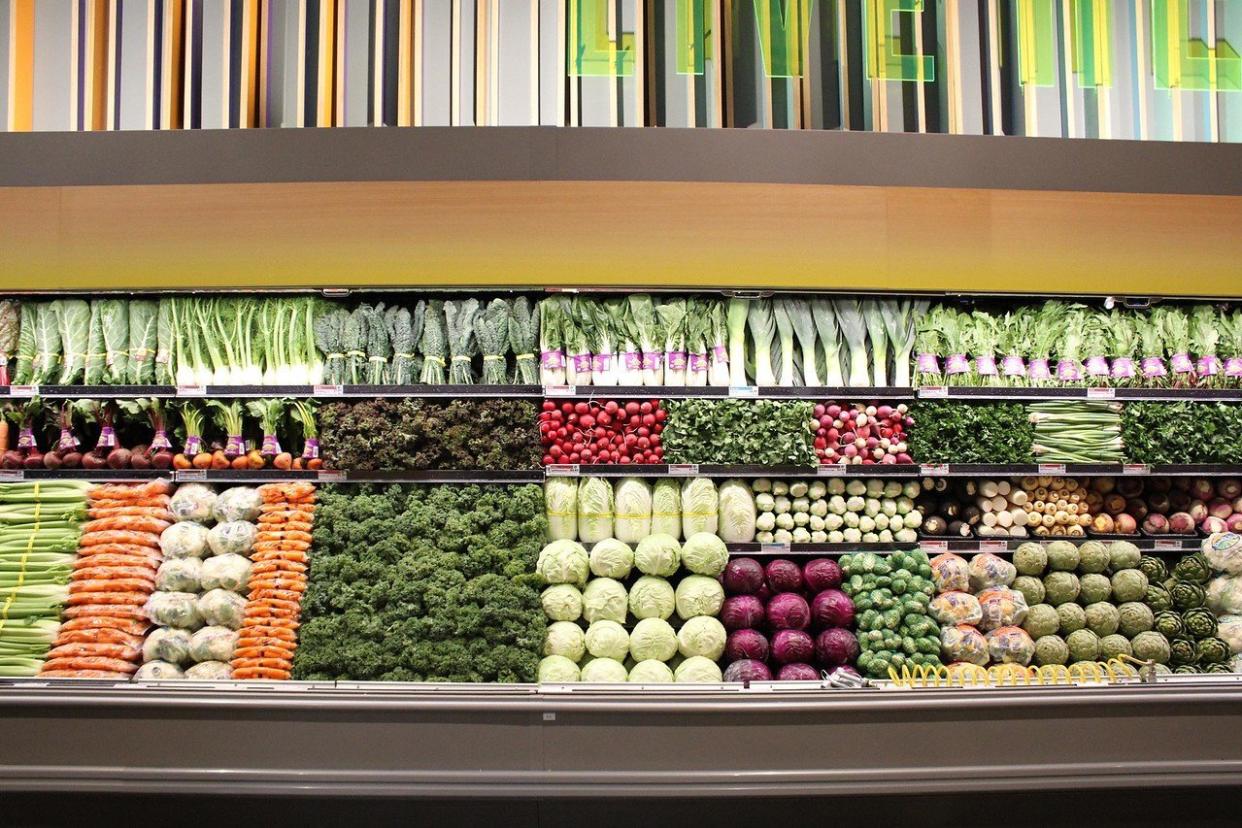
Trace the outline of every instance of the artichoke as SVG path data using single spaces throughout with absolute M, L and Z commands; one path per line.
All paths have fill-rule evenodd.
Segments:
M 1171 610 L 1173 605 L 1170 592 L 1161 584 L 1150 583 L 1145 594 L 1144 601 L 1153 611 L 1158 612 Z
M 1173 608 L 1183 612 L 1193 608 L 1202 607 L 1206 600 L 1206 590 L 1200 584 L 1187 581 L 1178 581 L 1169 592 Z
M 1151 583 L 1158 583 L 1164 581 L 1168 576 L 1167 567 L 1161 559 L 1153 556 L 1143 556 L 1136 567 L 1145 573 Z
M 1170 640 L 1170 663 L 1176 666 L 1192 664 L 1197 661 L 1198 655 L 1195 641 L 1189 638 L 1180 637 Z
M 1188 610 L 1181 615 L 1187 633 L 1197 639 L 1207 639 L 1216 635 L 1218 627 L 1216 616 L 1208 609 L 1201 607 L 1197 607 Z
M 1201 551 L 1185 556 L 1174 565 L 1172 575 L 1180 581 L 1185 581 L 1197 584 L 1205 584 L 1211 578 L 1213 571 L 1211 565 L 1206 556 Z
M 1153 629 L 1169 638 L 1184 636 L 1186 632 L 1186 627 L 1180 614 L 1171 610 L 1165 610 L 1155 613 Z
M 1227 663 L 1230 653 L 1229 645 L 1221 639 L 1213 637 L 1208 637 L 1197 642 L 1196 649 L 1197 663 L 1203 665 L 1221 663 Z

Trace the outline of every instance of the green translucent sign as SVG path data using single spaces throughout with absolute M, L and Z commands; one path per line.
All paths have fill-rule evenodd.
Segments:
M 712 58 L 711 24 L 708 20 L 709 9 L 707 0 L 676 0 L 676 64 L 678 73 L 700 75 L 705 74 L 705 61 Z
M 603 76 L 608 77 L 633 76 L 635 69 L 636 44 L 634 33 L 621 33 L 617 40 L 610 39 L 608 31 L 608 0 L 570 0 L 569 9 L 568 69 L 571 76 Z
M 897 14 L 921 15 L 924 10 L 924 0 L 866 0 L 866 13 L 864 17 L 864 37 L 867 55 L 867 72 L 869 78 L 883 80 L 926 82 L 934 81 L 934 56 L 920 54 L 906 54 L 901 51 L 900 30 L 897 21 Z M 921 25 L 921 20 L 916 16 L 914 25 Z
M 768 77 L 802 77 L 805 73 L 805 43 L 809 33 L 812 0 L 753 0 L 756 26 L 760 42 L 764 70 Z
M 1019 71 L 1019 81 L 1024 86 L 1050 87 L 1056 85 L 1058 78 L 1057 0 L 1018 0 L 1017 14 Z M 1071 51 L 1071 67 L 1081 87 L 1111 86 L 1111 25 L 1109 0 L 1072 0 L 1070 21 L 1072 34 Z
M 1152 0 L 1153 48 L 1155 83 L 1158 88 L 1209 91 L 1242 91 L 1242 59 L 1234 48 L 1225 40 L 1217 39 L 1214 48 L 1201 39 L 1190 37 L 1190 17 L 1189 0 Z

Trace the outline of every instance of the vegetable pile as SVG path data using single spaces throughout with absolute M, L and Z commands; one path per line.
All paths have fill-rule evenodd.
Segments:
M 813 446 L 821 464 L 875 464 L 912 463 L 906 440 L 906 432 L 914 423 L 905 404 L 895 406 L 829 402 L 814 406 L 811 427 L 815 434 Z
M 928 401 L 915 403 L 909 411 L 917 426 L 909 434 L 910 455 L 918 461 L 926 463 L 1028 463 L 1032 458 L 1033 429 L 1024 405 L 1018 403 L 970 404 L 954 401 Z
M 574 540 L 587 544 L 614 538 L 626 543 L 637 543 L 651 534 L 666 535 L 678 540 L 702 533 L 714 534 L 727 542 L 748 542 L 755 539 L 755 504 L 748 487 L 739 480 L 723 481 L 719 487 L 709 478 L 688 478 L 683 481 L 664 479 L 648 482 L 638 478 L 621 478 L 614 481 L 596 477 L 584 477 L 577 480 L 570 478 L 551 478 L 545 482 L 544 497 L 550 538 Z
M 155 578 L 155 590 L 146 607 L 148 618 L 156 625 L 143 644 L 143 664 L 134 679 L 161 680 L 181 678 L 212 680 L 234 677 L 229 662 L 234 656 L 247 602 L 243 594 L 249 578 L 258 530 L 256 526 L 262 500 L 256 488 L 234 486 L 218 493 L 209 486 L 185 483 L 173 494 L 168 508 L 176 523 L 165 529 L 159 540 L 164 557 Z
M 262 500 L 252 552 L 246 604 L 231 664 L 232 676 L 239 679 L 289 680 L 297 647 L 297 630 L 300 621 L 302 596 L 305 592 L 316 502 L 315 487 L 306 483 L 264 485 L 257 490 Z
M 319 495 L 307 590 L 292 677 L 299 680 L 343 680 L 509 682 L 534 682 L 545 630 L 535 569 L 547 530 L 540 486 L 442 486 L 326 487 Z
M 1242 441 L 1236 438 L 1242 431 L 1242 404 L 1195 402 L 1129 402 L 1123 408 L 1121 415 L 1122 436 L 1128 457 L 1134 462 L 1151 464 L 1204 463 L 1242 464 Z
M 924 517 L 913 501 L 921 489 L 918 481 L 885 480 L 874 478 L 863 480 L 796 480 L 788 481 L 759 478 L 751 482 L 757 514 L 755 540 L 760 542 L 805 543 L 914 542 Z
M 1041 402 L 1030 404 L 1030 419 L 1034 426 L 1034 442 L 1032 450 L 1037 459 L 1046 462 L 1077 463 L 1096 463 L 1121 462 L 1124 458 L 1120 414 L 1122 406 L 1118 404 L 1074 400 Z
M 1090 540 L 1078 546 L 1062 539 L 1044 545 L 1032 542 L 1023 544 L 1015 551 L 1012 563 L 998 559 L 989 563 L 994 589 L 1005 588 L 1011 606 L 1026 610 L 1013 622 L 1021 625 L 1032 645 L 1023 651 L 1032 665 L 1041 666 L 1106 661 L 1124 655 L 1163 664 L 1169 659 L 1169 644 L 1154 622 L 1155 615 L 1148 604 L 1154 566 L 1163 566 L 1157 558 L 1144 557 L 1132 543 L 1122 540 L 1106 543 Z M 961 585 L 960 567 L 946 566 L 943 581 L 949 589 Z M 977 586 L 975 561 L 971 562 L 967 576 L 972 586 Z M 986 614 L 989 606 L 980 598 Z
M 70 594 L 66 585 L 70 580 L 82 522 L 86 512 L 87 483 L 66 481 L 51 483 L 0 483 L 0 677 L 26 677 L 38 673 L 53 643 L 58 641 L 61 607 Z
M 814 449 L 811 431 L 806 427 L 814 410 L 809 401 L 795 401 L 686 399 L 663 401 L 669 416 L 661 435 L 665 461 L 674 464 L 748 464 L 814 466 L 819 462 Z
M 1242 531 L 1242 482 L 1236 478 L 1214 479 L 1178 477 L 1126 477 L 1122 478 L 1096 478 L 1091 486 L 1103 494 L 1102 512 L 1094 517 L 1092 528 L 1099 533 L 1133 534 L 1140 532 L 1149 536 L 1207 534 Z
M 1165 303 L 1145 314 L 1121 310 L 1103 311 L 1053 300 L 1038 306 L 1020 306 L 1001 313 L 978 309 L 967 311 L 950 306 L 934 306 L 921 320 L 916 338 L 918 385 L 1053 385 L 1217 387 L 1242 383 L 1242 310 L 1222 311 L 1211 305 L 1178 306 Z
M 663 462 L 661 439 L 667 416 L 659 399 L 639 401 L 594 400 L 577 402 L 544 400 L 539 417 L 540 441 L 545 450 L 542 460 L 545 465 L 560 464 L 657 464 Z
M 904 668 L 933 668 L 940 665 L 940 627 L 930 614 L 931 599 L 935 592 L 930 564 L 926 553 L 916 550 L 882 555 L 863 553 L 841 556 L 840 566 L 844 576 L 842 590 L 853 600 L 856 611 L 857 638 L 860 649 L 857 664 L 858 671 L 868 677 L 888 679 L 891 670 L 900 671 Z
M 63 616 L 53 649 L 48 653 L 39 675 L 49 677 L 126 679 L 137 671 L 142 654 L 143 636 L 148 628 L 149 601 L 155 591 L 157 572 L 163 560 L 160 545 L 161 534 L 173 525 L 169 494 L 173 487 L 167 481 L 153 481 L 145 484 L 96 485 L 88 490 L 88 522 L 83 525 Z
M 683 544 L 668 534 L 648 534 L 633 546 L 611 537 L 596 541 L 587 552 L 585 545 L 569 539 L 552 540 L 540 553 L 536 569 L 545 586 L 540 600 L 548 621 L 538 676 L 540 682 L 720 682 L 723 678 L 717 662 L 725 650 L 726 632 L 718 617 L 726 596 L 719 580 L 729 558 L 724 542 L 713 534 L 702 532 L 690 535 Z
M 1103 496 L 1090 488 L 1090 478 L 1028 476 L 997 480 L 951 480 L 941 477 L 924 479 L 916 507 L 928 515 L 922 526 L 923 533 L 930 536 L 1021 538 L 1032 537 L 1084 537 L 1088 526 L 1092 525 L 1092 513 L 1100 506 Z
M 317 415 L 323 461 L 331 468 L 354 470 L 452 469 L 539 469 L 541 456 L 535 406 L 529 401 L 464 399 L 447 402 L 407 398 L 323 404 Z
M 852 629 L 855 616 L 855 604 L 841 589 L 843 574 L 837 562 L 823 558 L 809 560 L 803 567 L 788 559 L 773 559 L 765 565 L 749 557 L 731 559 L 724 571 L 724 587 L 728 595 L 721 611 L 721 620 L 729 632 L 724 652 L 728 664 L 723 675 L 726 681 L 817 680 L 821 670 L 831 671 L 842 667 L 852 669 L 860 651 Z
M 1242 608 L 1242 585 L 1236 581 L 1236 572 L 1242 572 L 1242 562 L 1238 558 L 1237 547 L 1242 540 L 1234 536 L 1216 535 L 1204 542 L 1201 550 L 1184 556 L 1170 567 L 1157 558 L 1144 558 L 1142 565 L 1151 580 L 1144 599 L 1154 616 L 1153 629 L 1167 639 L 1164 660 L 1177 673 L 1211 673 L 1232 671 L 1229 661 L 1233 653 L 1230 643 L 1219 636 L 1219 616 L 1236 615 Z M 1218 565 L 1235 574 L 1213 578 Z

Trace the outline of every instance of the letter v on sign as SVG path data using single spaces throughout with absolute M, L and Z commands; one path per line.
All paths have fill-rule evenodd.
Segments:
M 752 0 L 756 27 L 760 43 L 764 70 L 768 77 L 802 77 L 805 73 L 805 60 L 807 40 L 809 36 L 812 0 Z
M 609 35 L 608 0 L 569 0 L 569 59 L 568 64 L 569 74 L 573 76 L 596 76 L 627 77 L 634 75 L 636 48 L 634 33 L 622 33 L 614 40 Z

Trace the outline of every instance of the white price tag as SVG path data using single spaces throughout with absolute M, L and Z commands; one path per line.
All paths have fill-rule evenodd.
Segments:
M 347 478 L 347 473 L 343 471 L 327 470 L 320 470 L 317 475 L 317 481 L 321 483 L 337 483 L 344 482 Z
M 758 396 L 759 390 L 758 386 L 729 386 L 728 393 L 728 397 L 744 397 L 753 398 Z
M 206 385 L 190 384 L 192 385 L 177 385 L 176 395 L 179 397 L 201 397 L 206 396 Z
M 553 464 L 545 467 L 545 474 L 550 477 L 565 476 L 579 476 L 581 467 L 577 464 Z
M 945 476 L 949 474 L 950 469 L 948 464 L 920 464 L 920 474 L 923 476 Z
M 787 543 L 770 542 L 760 544 L 760 553 L 767 554 L 783 554 L 789 552 L 791 546 Z
M 312 394 L 316 397 L 338 397 L 343 395 L 344 391 L 343 385 L 314 385 L 312 388 Z
M 180 470 L 174 473 L 176 482 L 206 481 L 206 470 L 198 469 L 191 469 L 189 470 Z
M 1042 463 L 1038 465 L 1038 475 L 1053 475 L 1055 476 L 1066 474 L 1066 465 L 1062 463 Z
M 544 385 L 544 395 L 549 397 L 566 396 L 573 396 L 577 393 L 575 385 Z
M 919 542 L 919 548 L 926 553 L 931 554 L 938 554 L 948 551 L 949 545 L 947 540 L 934 540 L 924 539 Z
M 1171 539 L 1156 539 L 1153 543 L 1153 549 L 1163 551 L 1179 551 L 1183 549 L 1183 545 L 1180 541 Z
M 4 469 L 0 471 L 0 481 L 16 481 L 24 479 L 24 471 L 20 469 Z
M 1151 471 L 1150 465 L 1144 464 L 1127 464 L 1122 466 L 1122 475 L 1150 475 Z
M 1116 389 L 1109 387 L 1089 387 L 1087 390 L 1087 399 L 1116 399 Z
M 995 553 L 1007 551 L 1008 546 L 1005 540 L 985 540 L 978 543 L 978 552 L 984 552 Z
M 836 477 L 845 476 L 847 468 L 846 464 L 833 463 L 835 464 L 826 464 L 818 466 L 816 472 L 818 476 L 823 476 Z
M 923 386 L 918 389 L 918 397 L 924 399 L 942 399 L 948 397 L 948 387 L 944 386 Z
M 670 464 L 667 468 L 669 476 L 697 476 L 699 472 L 699 466 L 696 464 Z
M 35 397 L 39 395 L 39 385 L 11 385 L 9 388 L 9 394 L 13 397 Z

